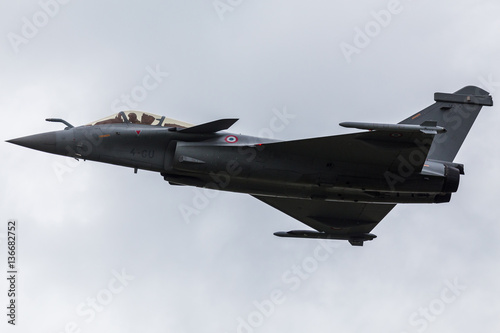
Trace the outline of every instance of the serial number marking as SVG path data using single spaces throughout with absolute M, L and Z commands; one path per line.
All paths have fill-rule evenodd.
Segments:
M 16 221 L 9 221 L 7 225 L 7 237 L 8 259 L 7 257 L 8 267 L 13 271 L 16 267 L 16 236 L 15 232 L 16 226 Z
M 134 157 L 137 156 L 144 158 L 154 158 L 155 152 L 155 150 L 153 149 L 144 149 L 140 150 L 140 149 L 133 148 L 130 152 Z

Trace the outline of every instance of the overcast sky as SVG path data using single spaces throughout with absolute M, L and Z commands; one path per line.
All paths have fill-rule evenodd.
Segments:
M 500 330 L 500 242 L 499 209 L 500 157 L 498 143 L 500 120 L 498 107 L 484 107 L 455 161 L 466 164 L 466 174 L 450 203 L 437 205 L 398 205 L 373 231 L 379 238 L 355 248 L 346 242 L 275 238 L 272 232 L 306 228 L 303 224 L 247 195 L 207 191 L 168 185 L 159 174 L 92 162 L 76 161 L 4 143 L 8 139 L 63 128 L 62 124 L 44 122 L 45 117 L 60 117 L 77 126 L 108 116 L 119 109 L 138 109 L 197 124 L 225 117 L 240 118 L 231 131 L 250 135 L 269 134 L 270 124 L 279 112 L 291 115 L 272 136 L 284 140 L 348 133 L 337 124 L 343 120 L 396 123 L 432 103 L 434 92 L 453 92 L 467 85 L 477 85 L 490 92 L 495 100 L 500 88 L 500 2 L 492 0 L 400 1 L 253 0 L 155 1 L 30 0 L 1 3 L 0 107 L 3 123 L 1 134 L 0 240 L 2 276 L 7 275 L 5 236 L 8 219 L 17 219 L 19 244 L 18 319 L 16 327 L 6 324 L 7 280 L 0 279 L 1 332 L 307 332 L 313 327 L 315 332 L 494 332 Z M 183 206 L 195 207 L 198 213 L 187 218 L 180 213 Z M 145 89 L 144 78 L 148 76 L 156 78 Z

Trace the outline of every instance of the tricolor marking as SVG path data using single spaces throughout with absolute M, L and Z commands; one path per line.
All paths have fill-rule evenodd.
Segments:
M 233 135 L 230 135 L 225 137 L 225 141 L 228 143 L 235 143 L 239 140 L 238 139 L 237 137 Z

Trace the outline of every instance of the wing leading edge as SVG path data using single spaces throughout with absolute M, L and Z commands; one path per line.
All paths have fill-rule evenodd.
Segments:
M 298 155 L 304 157 L 319 158 L 345 165 L 345 172 L 349 173 L 349 168 L 356 166 L 358 173 L 360 168 L 369 171 L 372 177 L 384 177 L 387 172 L 396 172 L 400 167 L 402 161 L 409 161 L 418 151 L 420 158 L 413 163 L 416 172 L 420 172 L 425 162 L 435 136 L 446 130 L 436 127 L 434 122 L 428 122 L 418 126 L 362 124 L 366 128 L 377 128 L 373 131 L 301 140 L 264 144 L 264 149 L 275 154 Z M 300 231 L 278 232 L 274 234 L 281 237 L 322 238 L 347 240 L 353 245 L 362 246 L 364 241 L 371 240 L 377 237 L 370 233 L 375 227 L 396 205 L 392 204 L 362 203 L 335 201 L 309 200 L 292 198 L 272 197 L 253 195 L 258 199 L 288 215 L 302 222 L 318 231 Z M 343 123 L 345 125 L 360 126 L 355 123 Z
M 424 164 L 437 131 L 425 131 L 420 130 L 406 131 L 389 128 L 387 129 L 341 135 L 263 144 L 262 147 L 269 152 L 286 155 L 299 155 L 305 157 L 318 158 L 346 165 L 348 169 L 354 165 L 367 168 L 373 177 L 384 177 L 386 171 L 397 171 L 402 161 L 414 160 L 413 156 L 419 155 L 419 160 L 412 163 L 416 172 L 420 172 Z

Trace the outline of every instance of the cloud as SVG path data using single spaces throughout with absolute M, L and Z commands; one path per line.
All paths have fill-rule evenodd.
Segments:
M 166 330 L 187 332 L 212 331 L 233 332 L 254 313 L 261 313 L 263 323 L 249 327 L 256 332 L 286 331 L 301 332 L 314 326 L 317 332 L 381 331 L 418 332 L 423 326 L 411 322 L 412 313 L 439 301 L 443 289 L 456 278 L 468 288 L 427 325 L 424 332 L 436 332 L 495 327 L 500 304 L 490 296 L 499 292 L 497 205 L 498 155 L 494 130 L 499 122 L 495 107 L 483 110 L 457 158 L 467 166 L 459 191 L 447 205 L 399 205 L 374 231 L 379 237 L 362 248 L 351 247 L 347 242 L 331 241 L 337 246 L 325 262 L 315 259 L 316 241 L 274 238 L 273 231 L 300 229 L 302 224 L 250 197 L 232 193 L 220 193 L 187 225 L 183 219 L 178 206 L 192 203 L 194 188 L 171 186 L 157 173 L 82 161 L 59 182 L 52 165 L 65 162 L 66 158 L 41 153 L 2 143 L 0 219 L 18 218 L 20 225 L 19 329 L 63 332 L 72 321 L 84 332 Z M 1 13 L 3 42 L 0 56 L 2 73 L 0 101 L 3 127 L 2 140 L 61 128 L 59 124 L 44 122 L 47 117 L 60 117 L 77 126 L 112 114 L 113 101 L 141 85 L 148 69 L 158 66 L 170 75 L 144 98 L 136 101 L 138 109 L 193 123 L 201 123 L 224 117 L 239 117 L 235 131 L 257 136 L 283 108 L 296 117 L 275 137 L 287 140 L 349 132 L 337 125 L 341 120 L 396 123 L 432 103 L 435 91 L 453 92 L 468 84 L 481 85 L 497 97 L 498 85 L 483 85 L 500 80 L 494 31 L 498 31 L 497 2 L 485 1 L 472 5 L 468 2 L 400 1 L 402 10 L 347 62 L 339 44 L 353 42 L 357 29 L 377 19 L 372 15 L 388 8 L 389 1 L 345 3 L 322 1 L 223 1 L 233 7 L 221 20 L 211 1 L 200 3 L 152 1 L 146 3 L 69 1 L 32 37 L 15 52 L 7 36 L 11 32 L 22 36 L 24 16 L 30 21 L 48 0 L 6 5 Z M 136 278 L 88 323 L 76 312 L 79 304 L 107 289 L 114 272 L 123 269 Z M 313 264 L 313 259 L 318 262 L 296 290 L 291 290 L 291 269 Z M 282 290 L 284 302 L 265 309 L 275 290 Z

